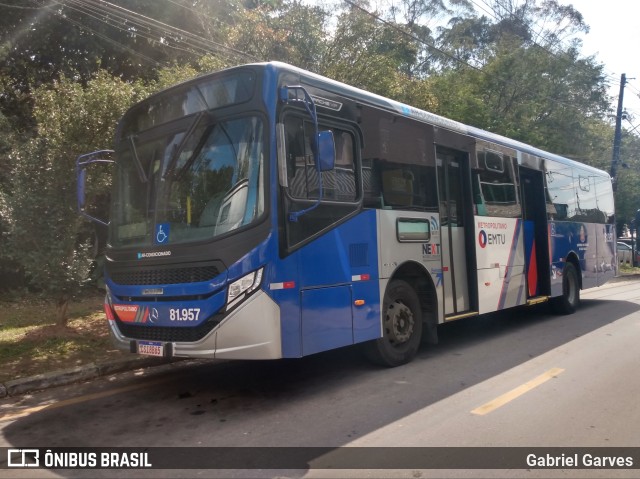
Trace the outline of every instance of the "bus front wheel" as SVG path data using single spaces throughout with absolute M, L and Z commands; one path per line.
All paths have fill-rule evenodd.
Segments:
M 580 288 L 579 284 L 578 273 L 573 263 L 567 262 L 563 269 L 563 292 L 562 296 L 553 299 L 551 303 L 552 309 L 556 314 L 573 314 L 578 307 L 580 302 Z
M 365 352 L 368 358 L 378 364 L 389 367 L 394 367 L 410 362 L 416 355 L 420 344 L 422 329 L 422 321 L 420 303 L 416 294 L 409 284 L 401 280 L 392 280 L 386 290 L 382 308 L 382 337 L 365 345 Z

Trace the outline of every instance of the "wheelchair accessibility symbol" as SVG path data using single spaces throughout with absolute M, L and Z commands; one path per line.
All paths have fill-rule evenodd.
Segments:
M 169 239 L 170 225 L 169 223 L 165 223 L 161 224 L 157 224 L 155 230 L 155 240 L 156 244 L 163 244 L 167 243 Z

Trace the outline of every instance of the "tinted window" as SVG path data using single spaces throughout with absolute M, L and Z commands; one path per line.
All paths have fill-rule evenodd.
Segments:
M 331 130 L 334 136 L 336 151 L 336 161 L 334 170 L 322 172 L 322 191 L 321 202 L 308 212 L 299 216 L 296 221 L 286 220 L 287 247 L 291 248 L 310 238 L 342 220 L 358 209 L 359 205 L 356 201 L 360 198 L 356 169 L 356 146 L 354 133 L 345 129 L 324 125 L 320 123 L 320 130 Z M 285 190 L 285 206 L 288 217 L 291 212 L 297 212 L 314 206 L 319 196 L 319 178 L 311 147 L 311 140 L 314 134 L 312 124 L 301 117 L 290 115 L 284 119 L 286 170 L 288 186 Z
M 363 150 L 363 175 L 364 203 L 365 207 L 399 209 L 420 209 L 436 211 L 438 207 L 438 201 L 435 165 L 433 157 L 433 145 L 427 141 L 427 126 L 408 119 L 386 116 L 370 109 L 363 117 L 363 129 L 370 133 L 365 139 L 365 146 Z
M 262 120 L 257 117 L 245 117 L 203 124 L 201 128 L 188 129 L 193 119 L 185 119 L 182 128 L 135 142 L 122 141 L 118 150 L 118 167 L 114 175 L 110 232 L 110 243 L 114 246 L 134 246 L 181 243 L 209 239 L 232 231 L 252 223 L 264 212 L 263 163 L 264 159 L 263 144 L 264 133 Z M 177 147 L 180 143 L 184 146 L 176 159 Z M 145 173 L 145 179 L 141 178 L 139 169 Z
M 242 71 L 229 75 L 216 76 L 173 88 L 154 96 L 131 109 L 123 118 L 120 135 L 126 137 L 159 125 L 199 112 L 247 101 L 252 97 L 255 86 L 255 76 L 253 72 L 247 71 Z
M 607 176 L 596 176 L 594 180 L 595 186 L 597 208 L 600 212 L 607 223 L 613 223 L 614 219 L 614 200 L 611 179 Z
M 320 182 L 311 147 L 311 141 L 314 133 L 312 124 L 299 118 L 290 116 L 285 121 L 287 172 L 289 188 L 289 194 L 295 199 L 318 199 Z M 335 128 L 323 128 L 323 130 L 329 129 L 333 132 L 335 144 L 336 156 L 335 169 L 321 173 L 322 177 L 323 199 L 352 202 L 356 200 L 357 194 L 354 158 L 354 142 L 353 135 L 349 132 Z
M 595 176 L 577 168 L 574 172 L 574 187 L 576 194 L 576 208 L 575 219 L 580 221 L 591 222 L 604 222 L 604 218 L 598 210 L 596 200 Z
M 576 210 L 576 193 L 574 189 L 573 173 L 570 167 L 560 163 L 545 161 L 546 171 L 545 173 L 547 192 L 552 207 L 549 212 L 550 219 L 555 220 L 562 220 L 574 218 Z
M 485 150 L 477 152 L 478 162 L 478 169 L 473 172 L 473 190 L 477 214 L 480 215 L 515 218 L 521 216 L 521 210 L 517 187 L 517 170 L 515 166 L 515 159 L 507 155 L 497 152 Z

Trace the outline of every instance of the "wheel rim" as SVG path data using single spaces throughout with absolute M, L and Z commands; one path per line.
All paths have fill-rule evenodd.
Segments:
M 414 329 L 414 317 L 413 313 L 409 307 L 399 300 L 395 300 L 388 305 L 385 317 L 385 326 L 388 338 L 391 343 L 405 343 L 410 339 Z

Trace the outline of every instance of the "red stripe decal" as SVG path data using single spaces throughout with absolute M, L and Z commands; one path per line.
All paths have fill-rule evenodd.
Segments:
M 536 243 L 534 238 L 528 266 L 529 268 L 527 277 L 528 281 L 528 287 L 529 297 L 537 296 L 537 272 L 536 249 Z

